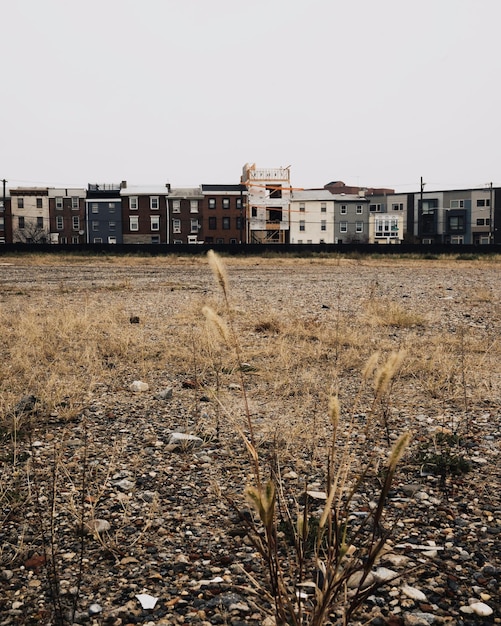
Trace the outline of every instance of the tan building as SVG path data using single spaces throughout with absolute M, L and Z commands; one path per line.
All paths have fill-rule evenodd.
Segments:
M 49 207 L 48 188 L 28 187 L 10 188 L 12 220 L 12 238 L 14 243 L 46 243 L 50 242 L 50 230 Z

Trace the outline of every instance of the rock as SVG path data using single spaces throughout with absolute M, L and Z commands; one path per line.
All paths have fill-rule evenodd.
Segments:
M 158 400 L 164 400 L 171 399 L 173 395 L 173 389 L 170 387 L 162 390 L 156 394 L 155 394 L 154 398 Z
M 203 439 L 197 436 L 191 434 L 175 432 L 170 435 L 168 444 L 172 446 L 187 448 L 200 447 L 203 443 Z
M 420 612 L 414 613 L 405 613 L 403 617 L 404 621 L 404 626 L 429 626 L 437 622 L 436 618 L 433 614 Z
M 132 481 L 131 481 L 126 478 L 123 479 L 115 483 L 115 486 L 119 488 L 122 491 L 129 491 L 133 489 L 135 485 L 136 484 Z
M 87 522 L 87 527 L 91 532 L 100 534 L 107 531 L 111 529 L 111 524 L 107 520 L 101 519 L 94 519 Z
M 401 591 L 408 597 L 414 600 L 422 602 L 426 601 L 426 596 L 423 592 L 416 588 L 405 584 L 401 586 Z
M 493 611 L 491 607 L 486 604 L 482 602 L 472 602 L 469 606 L 473 613 L 480 616 L 487 616 L 492 615 Z
M 140 323 L 140 319 L 139 316 L 131 316 L 129 321 L 130 321 L 131 324 L 138 324 Z
M 131 384 L 129 388 L 132 392 L 144 392 L 149 390 L 149 385 L 146 383 L 138 380 L 134 380 Z
M 396 571 L 383 567 L 378 567 L 373 573 L 375 581 L 380 583 L 383 582 L 394 581 L 398 579 L 398 574 Z
M 94 603 L 90 605 L 89 610 L 89 615 L 96 615 L 102 612 L 103 609 L 102 608 L 99 604 L 95 603 Z

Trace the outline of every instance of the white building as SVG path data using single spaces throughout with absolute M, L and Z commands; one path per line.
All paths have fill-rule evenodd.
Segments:
M 289 215 L 291 190 L 290 181 L 290 168 L 256 168 L 256 164 L 246 164 L 243 168 L 241 183 L 247 187 L 247 242 L 252 243 L 289 243 Z
M 334 222 L 335 206 L 335 196 L 326 189 L 316 190 L 296 190 L 292 192 L 290 200 L 290 244 L 306 244 L 335 243 L 335 226 Z

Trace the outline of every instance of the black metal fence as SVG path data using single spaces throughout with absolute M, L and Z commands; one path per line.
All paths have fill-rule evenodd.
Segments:
M 147 255 L 151 256 L 174 255 L 204 255 L 210 248 L 224 255 L 273 256 L 287 255 L 300 256 L 331 255 L 394 255 L 398 256 L 417 255 L 429 258 L 441 255 L 451 255 L 460 257 L 471 256 L 476 257 L 486 255 L 501 254 L 501 244 L 485 245 L 427 244 L 394 244 L 390 245 L 374 244 L 232 244 L 83 244 L 76 245 L 65 244 L 1 244 L 0 255 L 40 253 L 86 255 Z

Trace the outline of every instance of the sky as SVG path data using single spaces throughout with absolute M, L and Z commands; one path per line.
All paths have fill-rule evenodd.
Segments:
M 419 191 L 421 176 L 428 190 L 481 187 L 490 183 L 501 186 L 501 54 L 498 46 L 501 0 L 1 0 L 0 179 L 7 179 L 9 187 L 32 185 L 86 187 L 88 183 L 170 184 L 175 187 L 214 183 L 238 183 L 245 162 L 265 168 L 290 166 L 292 186 L 301 188 L 322 187 L 334 179 L 350 185 L 394 188 L 398 192 Z

